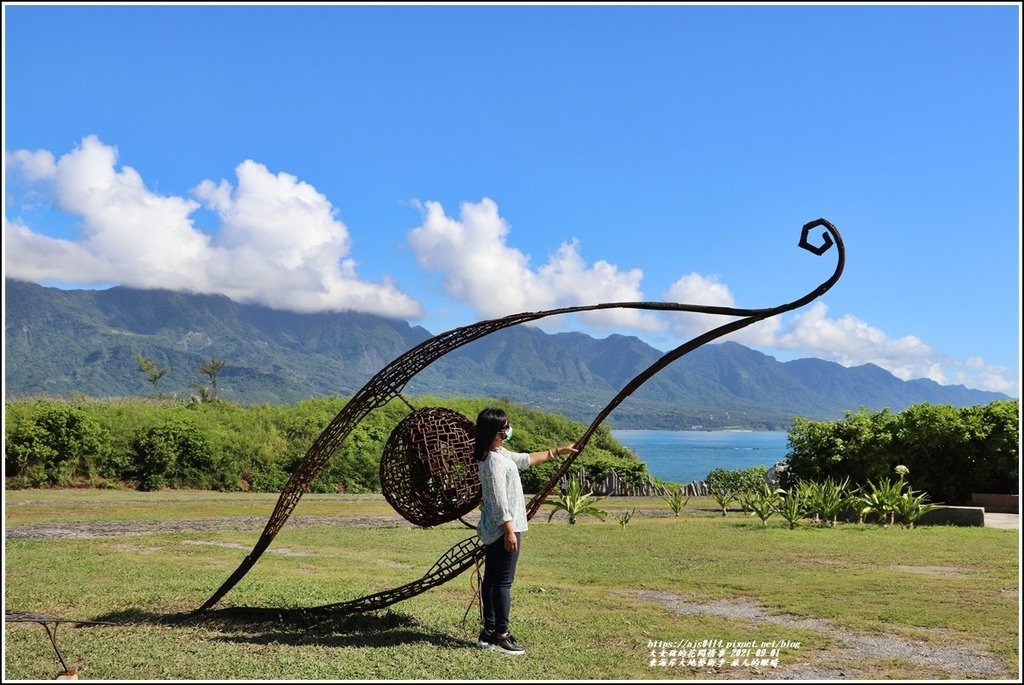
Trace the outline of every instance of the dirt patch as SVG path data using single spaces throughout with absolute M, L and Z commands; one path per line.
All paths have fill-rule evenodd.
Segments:
M 242 517 L 225 517 L 205 519 L 150 521 L 117 521 L 53 524 L 31 524 L 6 527 L 5 534 L 6 539 L 33 539 L 56 538 L 65 539 L 147 535 L 170 532 L 263 531 L 268 519 L 262 516 Z M 412 525 L 400 517 L 364 517 L 352 518 L 317 516 L 297 516 L 289 519 L 288 525 L 293 527 L 328 526 L 363 527 L 395 527 Z
M 967 578 L 970 574 L 968 571 L 960 567 L 952 566 L 928 566 L 906 565 L 893 564 L 886 567 L 890 570 L 905 573 L 944 577 L 961 578 Z M 844 562 L 828 559 L 817 559 L 813 562 L 819 565 L 843 567 L 858 566 L 869 566 L 866 563 Z
M 894 636 L 883 637 L 852 632 L 820 619 L 809 619 L 786 615 L 769 614 L 753 600 L 747 599 L 694 602 L 669 592 L 645 591 L 638 594 L 638 599 L 655 603 L 671 611 L 686 615 L 711 615 L 760 623 L 799 628 L 821 634 L 845 646 L 811 654 L 799 653 L 801 657 L 811 656 L 811 660 L 789 665 L 760 670 L 761 677 L 784 680 L 795 679 L 822 680 L 855 679 L 871 676 L 856 666 L 872 661 L 897 660 L 909 661 L 950 677 L 991 678 L 1010 678 L 1000 662 L 967 645 L 946 646 Z
M 901 565 L 890 565 L 889 568 L 896 571 L 926 575 L 945 577 L 963 578 L 968 576 L 964 572 L 955 567 L 939 566 L 923 566 Z
M 244 545 L 237 543 L 185 540 L 183 544 L 193 545 L 222 547 L 223 548 L 237 549 L 249 552 L 252 546 Z M 305 557 L 314 556 L 311 553 L 292 550 L 288 548 L 268 548 L 266 552 L 279 554 L 287 556 Z

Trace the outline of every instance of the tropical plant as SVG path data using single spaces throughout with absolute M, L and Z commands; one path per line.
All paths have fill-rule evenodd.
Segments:
M 738 494 L 736 490 L 722 486 L 717 487 L 711 487 L 710 492 L 711 496 L 719 506 L 722 512 L 722 516 L 727 516 L 727 508 L 729 504 L 737 500 Z
M 169 367 L 158 368 L 155 361 L 140 354 L 135 358 L 138 364 L 138 370 L 144 374 L 157 392 L 158 397 L 162 397 L 163 394 L 159 384 L 161 379 L 169 372 Z
M 929 503 L 926 493 L 913 491 L 908 489 L 908 491 L 903 493 L 896 501 L 894 506 L 894 510 L 901 520 L 901 524 L 912 529 L 917 521 L 922 516 L 930 511 L 939 508 L 937 504 Z
M 829 477 L 822 483 L 808 483 L 806 493 L 808 497 L 807 503 L 809 511 L 821 520 L 822 525 L 836 526 L 839 512 L 847 501 L 849 486 L 849 478 L 837 483 L 833 478 Z
M 689 497 L 685 493 L 685 488 L 678 486 L 669 488 L 668 493 L 662 498 L 666 501 L 676 517 L 678 517 L 681 511 L 689 501 Z
M 837 480 L 849 477 L 851 485 L 864 486 L 892 474 L 897 463 L 914 471 L 914 485 L 939 500 L 955 504 L 969 504 L 973 492 L 1016 492 L 1019 484 L 1019 400 L 998 400 L 987 405 L 961 408 L 924 403 L 909 407 L 895 415 L 889 410 L 848 412 L 842 420 L 823 422 L 796 417 L 788 435 L 787 470 L 781 480 L 782 487 L 789 487 L 799 480 L 821 482 L 830 476 Z
M 783 519 L 787 521 L 791 530 L 795 528 L 799 521 L 807 516 L 808 512 L 806 497 L 807 488 L 794 487 L 781 493 L 777 511 Z
M 740 497 L 740 503 L 744 510 L 758 517 L 761 521 L 763 526 L 767 526 L 767 520 L 778 511 L 780 503 L 780 494 L 785 490 L 773 490 L 765 483 L 759 491 L 743 493 Z
M 861 523 L 867 514 L 872 513 L 877 514 L 880 524 L 894 524 L 895 511 L 902 494 L 904 484 L 902 480 L 894 482 L 888 479 L 882 479 L 879 483 L 869 482 L 867 488 L 863 489 L 859 497 L 859 512 Z
M 625 528 L 629 521 L 636 512 L 635 508 L 627 512 L 625 512 L 618 516 L 616 518 L 621 528 Z
M 209 377 L 211 383 L 212 391 L 209 398 L 212 401 L 216 401 L 218 396 L 218 390 L 217 386 L 218 376 L 226 363 L 222 360 L 218 359 L 214 357 L 198 368 L 199 372 Z
M 549 523 L 557 511 L 565 511 L 569 518 L 569 524 L 575 525 L 577 518 L 583 515 L 592 515 L 604 521 L 606 512 L 596 507 L 596 503 L 605 498 L 593 496 L 592 492 L 583 493 L 583 487 L 578 479 L 571 479 L 566 490 L 545 504 L 553 507 L 548 519 Z

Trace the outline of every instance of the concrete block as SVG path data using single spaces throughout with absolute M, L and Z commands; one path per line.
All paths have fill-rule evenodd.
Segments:
M 984 526 L 984 517 L 985 511 L 984 507 L 952 506 L 941 506 L 936 509 L 926 513 L 918 519 L 917 525 L 948 525 L 971 526 Z
M 1003 513 L 1014 513 L 1019 514 L 1019 495 L 1011 494 L 975 493 L 972 496 L 972 505 L 983 507 L 986 512 Z

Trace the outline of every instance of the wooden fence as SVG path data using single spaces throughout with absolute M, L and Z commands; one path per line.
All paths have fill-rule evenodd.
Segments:
M 639 484 L 628 483 L 612 469 L 603 480 L 594 482 L 582 472 L 578 472 L 571 477 L 580 481 L 585 491 L 589 491 L 598 496 L 664 496 L 669 494 L 668 488 L 656 484 L 648 480 Z M 707 483 L 703 481 L 693 481 L 685 486 L 686 496 L 705 496 L 709 494 Z M 563 477 L 559 483 L 559 488 L 564 489 L 568 487 L 568 477 Z

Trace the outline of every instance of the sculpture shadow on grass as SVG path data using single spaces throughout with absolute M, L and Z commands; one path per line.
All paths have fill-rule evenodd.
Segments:
M 191 612 L 161 614 L 145 610 L 131 609 L 108 613 L 95 619 L 125 627 L 136 627 L 142 625 L 165 626 L 198 626 L 218 633 L 210 639 L 234 643 L 289 645 L 293 646 L 314 645 L 329 647 L 357 647 L 378 648 L 417 643 L 424 643 L 442 647 L 465 647 L 470 640 L 427 627 L 410 615 L 392 610 L 345 615 L 299 608 L 291 609 L 260 607 L 227 607 L 206 612 L 200 617 Z

